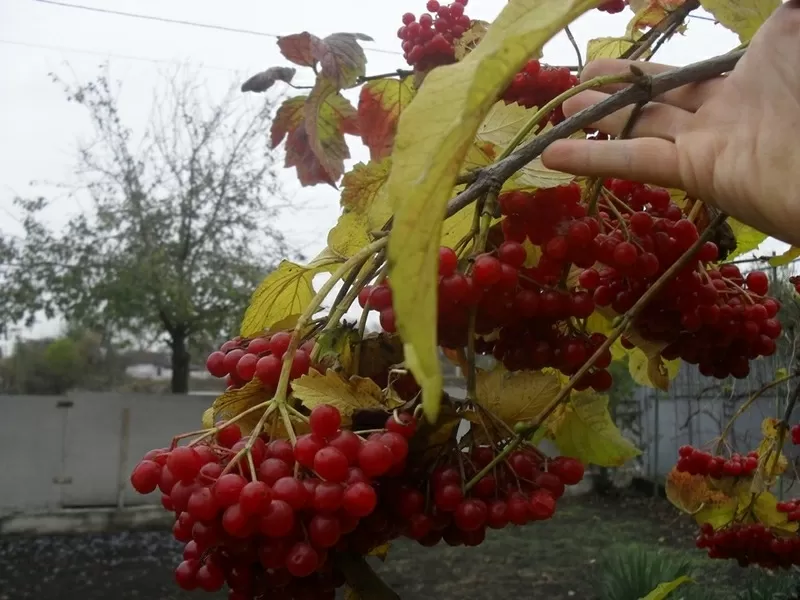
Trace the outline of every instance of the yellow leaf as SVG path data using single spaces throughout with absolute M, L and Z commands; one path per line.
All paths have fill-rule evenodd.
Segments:
M 346 211 L 339 218 L 336 225 L 329 231 L 327 239 L 328 247 L 337 254 L 345 258 L 351 258 L 371 242 L 368 216 L 354 212 Z
M 780 420 L 773 418 L 765 418 L 762 422 L 761 431 L 763 437 L 757 449 L 759 456 L 759 466 L 754 474 L 750 492 L 759 493 L 764 491 L 774 484 L 776 477 L 785 472 L 788 467 L 788 460 L 778 446 L 778 436 L 777 425 Z
M 473 21 L 469 29 L 464 32 L 454 43 L 454 56 L 457 61 L 462 60 L 466 55 L 477 47 L 478 43 L 482 40 L 488 30 L 489 23 L 482 21 Z
M 767 236 L 753 228 L 729 217 L 727 222 L 736 237 L 737 247 L 728 257 L 729 260 L 758 248 L 763 241 L 766 240 Z
M 473 224 L 474 206 L 467 206 L 451 217 L 444 222 L 441 243 L 442 246 L 453 248 L 470 232 Z
M 213 406 L 205 410 L 202 416 L 202 428 L 209 429 L 213 427 L 215 423 L 214 418 L 214 411 Z
M 348 585 L 346 585 L 344 590 L 344 594 L 343 599 L 346 600 L 362 600 L 362 597 L 355 589 Z
M 676 377 L 680 368 L 680 360 L 666 361 L 658 354 L 654 354 L 649 356 L 640 348 L 638 347 L 631 350 L 629 354 L 629 368 L 631 375 L 635 382 L 641 385 L 652 387 L 666 391 L 668 390 L 670 381 Z
M 703 8 L 714 16 L 717 21 L 727 28 L 738 34 L 741 42 L 748 42 L 767 19 L 781 4 L 781 0 L 701 0 L 700 3 Z
M 659 584 L 656 588 L 640 599 L 641 600 L 665 600 L 672 592 L 685 583 L 693 583 L 694 580 L 690 577 L 685 575 L 671 581 Z
M 255 378 L 240 388 L 226 391 L 215 400 L 208 415 L 204 414 L 204 419 L 211 418 L 212 424 L 219 420 L 227 420 L 238 415 L 248 409 L 268 400 L 272 397 L 272 393 L 264 389 L 260 381 Z M 256 414 L 254 422 L 248 424 L 254 425 L 260 415 Z
M 502 189 L 504 191 L 510 191 L 518 189 L 545 188 L 551 188 L 566 185 L 576 178 L 572 175 L 549 169 L 544 166 L 540 158 L 536 158 L 527 164 L 506 182 Z
M 476 139 L 480 142 L 489 142 L 504 149 L 512 141 L 515 136 L 536 112 L 536 110 L 527 108 L 516 103 L 507 104 L 503 101 L 498 101 L 494 105 L 476 133 Z
M 344 209 L 364 214 L 369 213 L 372 206 L 375 202 L 388 178 L 391 165 L 391 160 L 387 158 L 380 161 L 372 161 L 368 163 L 358 163 L 344 175 L 341 182 L 342 190 L 340 203 Z
M 344 262 L 342 258 L 331 251 L 327 249 L 308 265 L 304 266 L 285 260 L 280 263 L 279 267 L 265 278 L 253 294 L 241 324 L 240 333 L 243 337 L 253 337 L 289 316 L 303 313 L 315 295 L 312 283 L 314 275 L 330 270 L 334 265 Z
M 378 558 L 385 563 L 390 549 L 390 544 L 386 543 L 375 547 L 367 553 L 367 556 L 373 556 Z
M 478 404 L 512 427 L 518 422 L 535 420 L 560 391 L 561 387 L 559 378 L 537 371 L 525 371 L 509 372 L 499 366 L 490 371 L 478 370 L 476 377 L 476 391 Z
M 761 492 L 756 498 L 752 508 L 753 514 L 756 519 L 765 526 L 774 529 L 788 533 L 792 533 L 797 532 L 799 523 L 788 521 L 788 514 L 777 510 L 778 499 L 771 492 Z M 743 504 L 742 499 L 739 504 Z
M 310 410 L 319 405 L 326 404 L 336 407 L 340 411 L 344 423 L 348 424 L 353 413 L 360 409 L 394 409 L 397 404 L 384 398 L 381 388 L 371 379 L 355 376 L 347 379 L 330 369 L 324 375 L 312 369 L 309 373 L 292 382 L 292 393 L 295 398 L 300 400 L 304 406 Z
M 629 459 L 639 455 L 640 451 L 628 440 L 624 438 L 609 414 L 608 407 L 608 397 L 586 392 L 575 395 L 565 407 L 559 423 L 555 427 L 554 440 L 561 454 L 579 459 L 583 462 L 607 467 L 620 466 Z
M 633 46 L 634 42 L 641 38 L 642 33 L 638 31 L 634 31 L 630 36 L 618 37 L 606 37 L 593 39 L 588 42 L 587 47 L 586 58 L 587 62 L 603 58 L 618 59 Z
M 782 254 L 774 257 L 769 260 L 769 264 L 774 267 L 782 266 L 790 263 L 794 261 L 795 259 L 800 258 L 800 247 L 792 246 Z
M 396 212 L 388 250 L 389 276 L 391 280 L 406 282 L 393 297 L 398 330 L 405 344 L 406 363 L 423 390 L 423 403 L 427 417 L 436 419 L 441 399 L 442 377 L 436 340 L 436 285 L 438 269 L 438 253 L 445 208 L 463 161 L 478 129 L 498 97 L 533 53 L 539 51 L 552 36 L 585 12 L 598 4 L 600 0 L 511 0 L 503 9 L 477 47 L 460 62 L 431 70 L 413 102 L 401 114 L 394 148 L 392 169 L 387 184 L 391 200 Z
M 665 490 L 668 500 L 678 509 L 685 513 L 693 516 L 699 525 L 707 523 L 718 529 L 727 525 L 733 520 L 738 504 L 736 499 L 728 496 L 722 492 L 710 489 L 706 477 L 677 471 L 674 467 L 666 476 Z
M 322 364 L 338 364 L 345 372 L 350 373 L 352 368 L 353 352 L 353 347 L 360 342 L 358 333 L 352 326 L 342 325 L 335 328 L 325 331 L 318 336 L 316 340 L 316 344 L 318 348 L 317 363 Z

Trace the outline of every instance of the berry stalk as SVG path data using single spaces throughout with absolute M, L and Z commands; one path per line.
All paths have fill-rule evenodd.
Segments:
M 279 404 L 285 403 L 293 357 L 300 344 L 302 331 L 311 320 L 324 300 L 331 292 L 338 281 L 347 275 L 351 270 L 374 254 L 380 251 L 388 244 L 388 236 L 376 241 L 363 248 L 339 267 L 323 285 L 299 319 L 292 334 L 290 343 L 284 356 L 282 368 L 274 400 Z

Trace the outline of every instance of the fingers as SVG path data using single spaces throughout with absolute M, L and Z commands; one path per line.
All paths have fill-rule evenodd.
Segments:
M 676 145 L 664 140 L 648 138 L 630 140 L 597 141 L 564 139 L 556 141 L 547 148 L 542 156 L 543 163 L 548 168 L 578 175 L 608 178 L 611 177 L 643 182 L 661 186 L 683 189 L 679 169 Z
M 654 137 L 674 141 L 679 132 L 688 127 L 693 114 L 682 109 L 666 104 L 651 102 L 644 106 L 636 120 L 630 133 L 630 137 Z M 594 123 L 593 126 L 603 132 L 616 136 L 622 133 L 634 109 L 632 105 L 614 113 Z M 587 90 L 571 98 L 565 102 L 563 108 L 565 116 L 570 116 L 607 98 L 607 94 L 591 90 Z
M 690 112 L 696 112 L 708 98 L 717 92 L 723 81 L 721 77 L 702 82 L 689 84 L 675 89 L 655 98 L 655 101 L 674 106 Z M 634 64 L 647 75 L 655 76 L 675 69 L 670 66 L 640 61 L 605 59 L 598 59 L 587 64 L 580 76 L 583 81 L 599 76 L 625 74 L 630 72 L 630 65 Z M 626 88 L 630 84 L 613 84 L 597 89 L 607 93 L 613 93 Z

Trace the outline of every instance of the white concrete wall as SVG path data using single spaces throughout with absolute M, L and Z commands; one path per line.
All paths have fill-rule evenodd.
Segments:
M 83 393 L 64 397 L 0 396 L 0 515 L 23 512 L 27 513 L 79 507 L 118 506 L 120 502 L 125 506 L 159 503 L 158 493 L 142 498 L 129 485 L 129 473 L 144 453 L 152 448 L 168 446 L 175 433 L 199 429 L 202 412 L 214 400 L 209 397 L 188 396 Z

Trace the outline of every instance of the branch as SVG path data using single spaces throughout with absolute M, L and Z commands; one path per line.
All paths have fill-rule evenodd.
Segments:
M 630 48 L 620 57 L 624 59 L 635 60 L 639 58 L 661 38 L 661 43 L 673 34 L 676 29 L 683 23 L 690 13 L 700 7 L 700 0 L 686 0 L 686 2 L 663 19 L 645 34 Z
M 635 84 L 586 109 L 582 110 L 533 140 L 503 160 L 475 171 L 469 175 L 475 180 L 472 185 L 452 199 L 447 206 L 447 217 L 452 216 L 482 196 L 491 188 L 499 187 L 515 173 L 539 156 L 551 144 L 557 140 L 566 138 L 629 105 L 649 101 L 671 90 L 685 85 L 719 76 L 732 70 L 746 50 L 739 50 L 652 77 L 645 77 L 647 85 Z
M 357 80 L 357 84 L 359 84 L 374 80 L 396 77 L 403 78 L 413 75 L 414 71 L 410 70 L 398 69 L 391 72 L 373 75 L 366 76 L 360 76 Z

